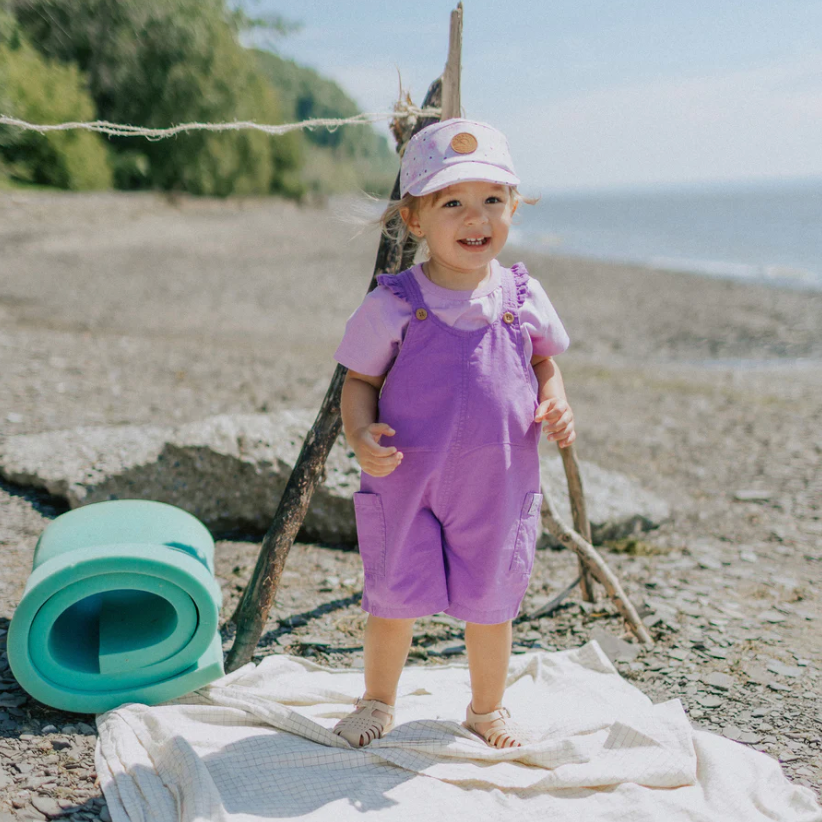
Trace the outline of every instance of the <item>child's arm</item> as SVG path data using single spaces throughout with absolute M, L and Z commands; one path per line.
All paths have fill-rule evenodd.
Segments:
M 573 412 L 567 400 L 563 381 L 559 368 L 551 357 L 542 357 L 534 356 L 531 361 L 538 383 L 538 396 L 540 403 L 535 415 L 535 422 L 544 422 L 543 428 L 548 440 L 556 441 L 559 447 L 564 448 L 571 444 L 576 438 Z
M 401 462 L 403 455 L 394 447 L 379 446 L 380 436 L 392 436 L 396 433 L 387 423 L 376 423 L 379 392 L 386 375 L 376 377 L 349 370 L 344 381 L 341 400 L 341 414 L 346 438 L 364 472 L 373 476 L 381 477 L 390 474 Z

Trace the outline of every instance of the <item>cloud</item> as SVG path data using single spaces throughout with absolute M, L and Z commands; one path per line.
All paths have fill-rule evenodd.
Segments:
M 582 187 L 684 182 L 711 179 L 744 179 L 822 174 L 822 51 L 799 58 L 750 69 L 677 80 L 667 78 L 611 88 L 550 103 L 537 111 L 521 105 L 505 114 L 506 129 L 523 173 L 554 187 Z

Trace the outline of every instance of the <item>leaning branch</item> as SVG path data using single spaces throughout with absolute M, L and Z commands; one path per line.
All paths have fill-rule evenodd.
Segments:
M 543 502 L 541 511 L 543 523 L 554 538 L 563 545 L 575 551 L 592 576 L 601 584 L 639 641 L 647 645 L 653 645 L 653 641 L 633 604 L 625 593 L 618 579 L 595 548 L 578 534 L 563 524 L 548 490 L 543 483 Z
M 341 430 L 340 404 L 342 386 L 348 369 L 338 365 L 314 423 L 304 442 L 299 456 L 280 500 L 271 525 L 264 538 L 252 577 L 231 620 L 236 626 L 235 640 L 226 658 L 226 671 L 233 671 L 250 661 L 261 636 L 275 598 L 288 555 L 303 521 L 316 486 L 320 481 L 328 455 Z M 412 239 L 401 245 L 382 236 L 368 290 L 376 287 L 376 274 L 383 272 L 397 273 L 412 264 L 416 247 Z M 423 107 L 434 108 L 440 106 L 442 85 L 439 77 L 429 88 Z M 412 134 L 437 120 L 429 117 L 415 120 Z M 391 199 L 399 199 L 400 179 L 397 175 Z

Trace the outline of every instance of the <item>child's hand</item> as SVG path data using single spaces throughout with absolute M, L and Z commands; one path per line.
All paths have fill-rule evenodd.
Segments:
M 402 460 L 403 454 L 394 447 L 387 447 L 379 445 L 380 436 L 392 436 L 396 433 L 387 423 L 373 423 L 356 432 L 349 443 L 354 451 L 362 470 L 367 474 L 378 477 L 386 476 L 394 471 Z
M 544 422 L 543 428 L 549 441 L 556 441 L 560 448 L 568 447 L 576 438 L 574 427 L 574 416 L 571 408 L 565 399 L 554 397 L 540 403 L 535 415 L 535 422 Z

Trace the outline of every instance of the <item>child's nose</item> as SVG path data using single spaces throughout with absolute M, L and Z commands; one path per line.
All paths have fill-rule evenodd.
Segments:
M 465 221 L 469 224 L 474 224 L 483 222 L 488 219 L 485 210 L 480 207 L 469 207 L 465 213 Z

